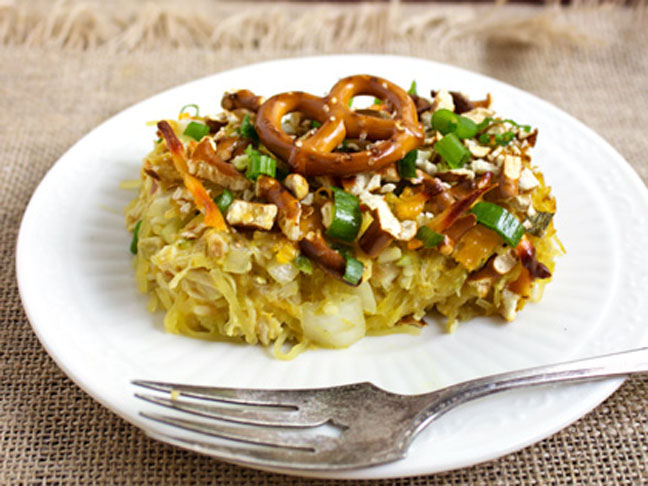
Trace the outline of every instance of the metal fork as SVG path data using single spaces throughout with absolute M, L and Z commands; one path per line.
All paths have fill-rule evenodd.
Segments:
M 648 372 L 648 347 L 603 356 L 494 375 L 469 381 L 421 395 L 400 395 L 383 390 L 368 382 L 320 389 L 282 390 L 219 388 L 136 380 L 132 384 L 171 395 L 135 394 L 138 398 L 179 411 L 201 416 L 211 420 L 197 420 L 154 413 L 140 413 L 144 417 L 185 430 L 226 440 L 208 442 L 191 436 L 174 436 L 159 431 L 146 433 L 163 441 L 228 461 L 262 467 L 309 470 L 340 470 L 378 465 L 403 458 L 416 434 L 449 410 L 468 401 L 506 390 L 535 385 L 592 380 Z M 331 424 L 341 431 L 337 437 L 312 431 L 325 424 Z

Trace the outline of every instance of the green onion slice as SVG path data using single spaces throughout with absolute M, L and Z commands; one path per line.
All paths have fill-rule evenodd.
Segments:
M 311 275 L 313 271 L 313 267 L 312 263 L 310 259 L 303 255 L 299 255 L 295 260 L 295 265 L 298 270 L 308 275 Z
M 529 125 L 520 124 L 511 119 L 496 120 L 490 117 L 486 117 L 484 120 L 477 125 L 479 132 L 483 131 L 491 125 L 493 125 L 507 122 L 523 130 L 528 133 L 531 130 L 531 126 Z
M 470 159 L 471 154 L 453 132 L 446 135 L 439 141 L 434 144 L 434 149 L 452 169 L 460 168 L 464 166 L 466 162 Z
M 417 84 L 416 80 L 413 80 L 408 91 L 408 94 L 413 95 L 417 95 Z
M 515 216 L 499 205 L 483 201 L 477 203 L 470 211 L 476 216 L 478 222 L 488 228 L 493 230 L 511 247 L 516 247 L 524 233 L 524 228 L 519 222 Z
M 198 123 L 193 121 L 188 124 L 183 133 L 183 134 L 192 138 L 197 141 L 200 141 L 203 137 L 209 133 L 209 128 L 206 124 Z
M 422 226 L 417 230 L 416 238 L 422 242 L 425 248 L 432 248 L 438 246 L 444 239 L 443 235 L 434 231 L 426 226 Z
M 457 114 L 447 109 L 441 109 L 434 112 L 432 118 L 432 128 L 437 130 L 445 135 L 453 132 L 461 139 L 473 138 L 478 132 L 478 125 L 469 118 Z
M 352 97 L 348 100 L 348 104 L 347 102 L 349 108 L 351 108 L 353 104 L 354 100 L 354 97 Z
M 358 285 L 361 281 L 364 270 L 364 266 L 362 262 L 355 258 L 349 255 L 345 256 L 346 262 L 345 272 L 343 277 L 343 281 L 344 280 L 352 285 Z
M 374 98 L 373 105 L 380 105 L 382 104 L 382 100 L 378 98 Z
M 334 195 L 333 219 L 326 232 L 328 236 L 350 242 L 356 238 L 359 232 L 362 222 L 362 215 L 358 199 L 357 197 L 337 187 L 331 187 Z
M 322 123 L 319 122 L 315 120 L 311 120 L 311 128 L 317 128 L 321 127 Z
M 476 123 L 469 118 L 462 116 L 457 116 L 457 126 L 455 132 L 458 137 L 462 139 L 466 139 L 473 138 L 478 132 L 478 127 Z
M 215 202 L 222 215 L 225 215 L 234 198 L 233 194 L 226 188 L 220 195 L 215 198 Z
M 130 246 L 130 250 L 132 254 L 137 254 L 138 250 L 138 245 L 139 231 L 141 226 L 142 220 L 138 220 L 134 227 L 131 243 Z
M 276 175 L 276 171 L 277 163 L 275 159 L 256 150 L 250 145 L 246 148 L 245 152 L 248 156 L 248 163 L 246 171 L 246 177 L 255 181 L 260 175 L 267 175 L 274 178 Z
M 530 125 L 526 125 L 520 124 L 510 119 L 505 119 L 501 121 L 503 122 L 507 122 L 523 130 L 528 133 L 531 129 L 531 127 Z
M 189 108 L 194 108 L 195 110 L 195 114 L 192 116 L 197 117 L 199 116 L 199 108 L 197 104 L 186 104 L 188 105 L 184 105 L 180 110 L 179 115 L 182 115 L 188 107 Z
M 479 137 L 479 142 L 484 145 L 495 145 L 506 146 L 512 141 L 515 136 L 514 132 L 506 132 L 502 134 L 481 134 Z
M 416 162 L 418 154 L 418 150 L 413 150 L 408 152 L 404 158 L 398 161 L 397 165 L 399 174 L 403 178 L 416 178 Z
M 439 109 L 433 113 L 432 120 L 432 128 L 439 131 L 444 135 L 449 133 L 454 132 L 457 127 L 458 123 L 458 115 L 451 111 L 447 109 Z
M 238 131 L 242 136 L 250 139 L 256 142 L 258 141 L 258 135 L 255 129 L 253 124 L 251 123 L 249 114 L 246 114 L 238 130 Z

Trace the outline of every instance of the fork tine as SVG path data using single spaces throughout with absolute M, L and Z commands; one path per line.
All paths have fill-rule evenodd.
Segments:
M 136 397 L 145 401 L 173 409 L 201 416 L 232 422 L 257 425 L 293 427 L 315 427 L 325 423 L 328 419 L 323 413 L 318 417 L 312 413 L 304 414 L 297 410 L 280 407 L 273 407 L 273 410 L 252 410 L 232 406 L 228 407 L 197 403 L 188 401 L 135 393 Z
M 235 441 L 258 445 L 281 448 L 314 452 L 318 448 L 328 448 L 336 439 L 320 435 L 310 435 L 298 432 L 280 430 L 276 428 L 264 427 L 245 428 L 239 426 L 223 425 L 185 419 L 161 414 L 140 412 L 141 416 L 185 430 L 207 435 Z
M 225 402 L 252 405 L 278 406 L 295 408 L 300 404 L 305 403 L 321 390 L 316 389 L 310 390 L 273 390 L 215 387 L 199 386 L 142 380 L 133 380 L 131 384 L 153 390 L 170 393 L 174 391 L 187 396 Z
M 285 469 L 315 470 L 322 469 L 326 470 L 339 469 L 348 469 L 354 465 L 339 465 L 329 462 L 317 454 L 310 451 L 296 449 L 264 448 L 237 446 L 208 442 L 185 438 L 147 430 L 146 434 L 154 439 L 202 454 L 206 454 L 224 461 L 252 466 L 275 467 Z

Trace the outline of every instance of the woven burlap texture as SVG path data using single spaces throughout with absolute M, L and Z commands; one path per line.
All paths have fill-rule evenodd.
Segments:
M 122 109 L 161 90 L 201 76 L 256 61 L 307 54 L 351 52 L 382 52 L 416 56 L 447 62 L 498 78 L 549 100 L 594 128 L 627 158 L 645 182 L 648 178 L 648 136 L 648 24 L 643 10 L 580 1 L 578 8 L 456 5 L 437 6 L 385 4 L 351 6 L 329 5 L 225 4 L 195 0 L 150 4 L 120 0 L 108 3 L 44 2 L 0 5 L 0 230 L 0 484 L 333 484 L 260 472 L 223 463 L 155 442 L 89 398 L 62 373 L 44 351 L 29 326 L 18 295 L 13 257 L 21 216 L 37 184 L 58 158 L 87 131 Z M 630 378 L 612 397 L 575 424 L 536 445 L 489 463 L 435 476 L 375 482 L 379 484 L 648 484 L 648 378 Z

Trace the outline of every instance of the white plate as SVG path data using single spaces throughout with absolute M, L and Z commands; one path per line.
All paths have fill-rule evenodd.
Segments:
M 130 108 L 97 127 L 71 148 L 54 166 L 37 189 L 24 216 L 17 247 L 17 268 L 21 295 L 34 330 L 53 359 L 84 390 L 108 408 L 139 427 L 154 430 L 156 426 L 137 415 L 147 405 L 134 399 L 130 381 L 135 378 L 229 386 L 266 387 L 309 387 L 368 381 L 391 391 L 407 393 L 424 392 L 481 375 L 636 347 L 647 341 L 645 292 L 648 287 L 648 190 L 629 166 L 604 140 L 575 119 L 542 100 L 494 79 L 434 62 L 402 57 L 355 55 L 282 60 L 258 64 L 210 76 L 164 92 Z M 366 338 L 349 349 L 309 351 L 290 362 L 275 361 L 264 348 L 202 341 L 163 333 L 160 316 L 146 313 L 146 297 L 137 292 L 128 249 L 130 236 L 124 228 L 123 208 L 134 194 L 117 187 L 121 180 L 137 178 L 142 158 L 151 148 L 155 130 L 144 122 L 172 116 L 186 103 L 198 103 L 203 112 L 218 112 L 222 91 L 245 87 L 264 95 L 299 89 L 322 95 L 342 76 L 365 72 L 383 76 L 405 87 L 415 78 L 421 93 L 440 88 L 458 89 L 477 99 L 492 92 L 496 111 L 502 115 L 539 127 L 540 134 L 534 157 L 558 199 L 557 230 L 569 253 L 558 261 L 554 279 L 540 304 L 527 306 L 514 323 L 506 325 L 495 319 L 478 319 L 462 325 L 450 336 L 432 324 L 421 335 Z M 406 460 L 378 467 L 347 472 L 322 472 L 320 477 L 377 478 L 418 475 L 467 466 L 497 457 L 547 437 L 587 413 L 621 384 L 620 379 L 600 383 L 512 392 L 464 406 L 429 427 L 416 439 Z

